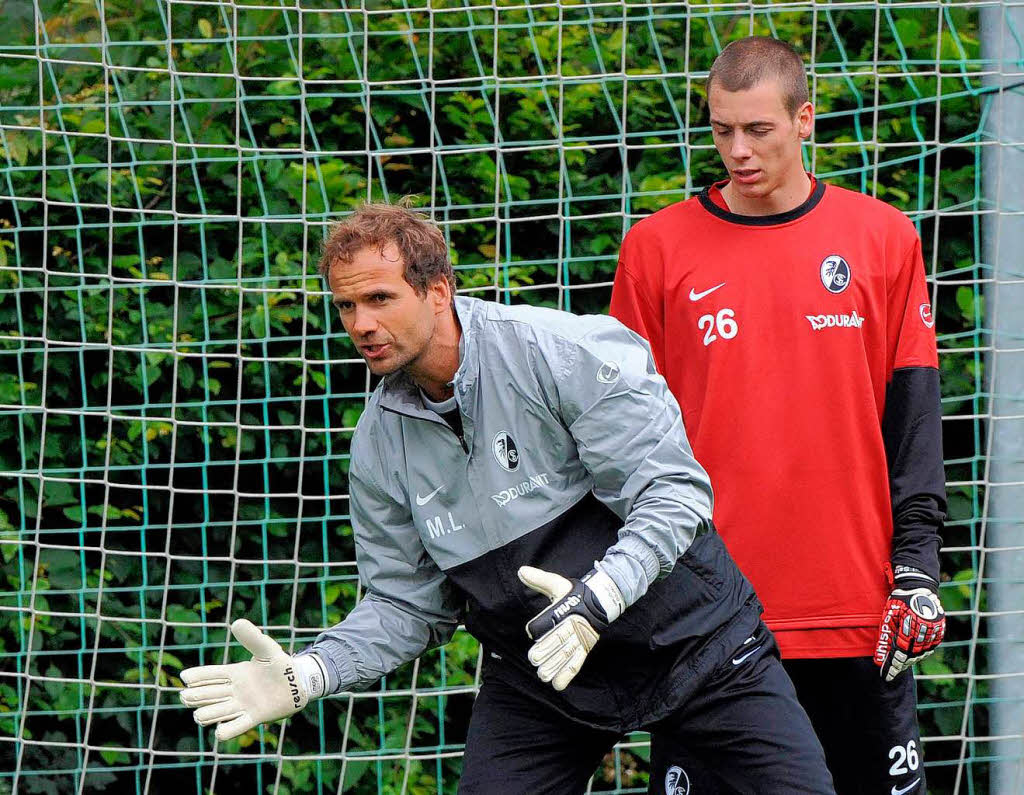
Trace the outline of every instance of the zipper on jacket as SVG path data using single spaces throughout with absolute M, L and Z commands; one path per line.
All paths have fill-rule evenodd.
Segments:
M 461 410 L 457 407 L 453 410 L 440 415 L 446 425 L 457 437 L 465 453 L 469 455 L 469 450 L 465 440 L 464 424 L 462 417 Z
M 403 417 L 441 425 L 449 430 L 455 436 L 464 452 L 468 455 L 469 451 L 468 447 L 465 441 L 464 434 L 459 434 L 445 421 L 440 417 L 436 420 L 432 418 L 426 417 L 404 412 L 393 408 L 381 405 L 381 410 L 390 412 Z

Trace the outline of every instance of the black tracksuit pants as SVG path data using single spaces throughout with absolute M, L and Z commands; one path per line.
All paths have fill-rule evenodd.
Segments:
M 822 795 L 834 792 L 821 747 L 781 663 L 773 636 L 762 624 L 757 634 L 714 671 L 703 688 L 679 710 L 655 724 L 636 727 L 652 732 L 650 793 L 687 795 L 691 792 L 686 763 L 694 753 L 732 793 L 812 793 Z M 463 795 L 499 794 L 504 795 L 570 795 L 583 792 L 601 759 L 619 739 L 621 735 L 574 721 L 498 679 L 485 680 L 473 709 L 459 791 Z M 537 687 L 550 687 L 538 681 Z

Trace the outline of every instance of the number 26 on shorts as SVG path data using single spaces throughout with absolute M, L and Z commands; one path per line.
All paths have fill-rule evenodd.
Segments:
M 891 748 L 888 755 L 890 760 L 894 760 L 889 771 L 890 776 L 897 776 L 918 770 L 920 759 L 917 750 L 915 741 L 911 740 L 905 747 L 901 745 L 896 745 Z

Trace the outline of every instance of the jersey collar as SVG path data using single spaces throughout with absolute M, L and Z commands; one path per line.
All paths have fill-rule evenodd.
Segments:
M 799 206 L 783 213 L 760 216 L 743 215 L 734 213 L 719 206 L 710 198 L 709 193 L 710 188 L 706 188 L 699 194 L 698 198 L 704 209 L 721 219 L 731 223 L 749 226 L 770 226 L 784 224 L 798 219 L 807 214 L 817 206 L 825 192 L 826 185 L 823 180 L 817 178 L 815 187 L 810 196 Z M 729 180 L 724 180 L 711 186 L 720 188 L 727 184 Z

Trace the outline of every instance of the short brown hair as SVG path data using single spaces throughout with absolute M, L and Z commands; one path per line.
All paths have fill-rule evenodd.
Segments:
M 404 278 L 421 296 L 425 294 L 429 285 L 441 278 L 448 281 L 454 297 L 456 284 L 447 244 L 441 230 L 425 216 L 410 209 L 408 200 L 403 200 L 397 204 L 364 203 L 351 215 L 334 224 L 324 242 L 317 271 L 328 280 L 330 268 L 337 262 L 348 263 L 360 249 L 376 246 L 382 253 L 386 245 L 393 242 L 401 254 L 404 267 Z
M 716 82 L 723 89 L 731 92 L 748 90 L 766 79 L 777 79 L 782 89 L 784 106 L 792 117 L 809 98 L 806 73 L 801 57 L 791 45 L 778 39 L 761 36 L 752 36 L 731 42 L 713 62 L 707 81 L 708 95 Z

